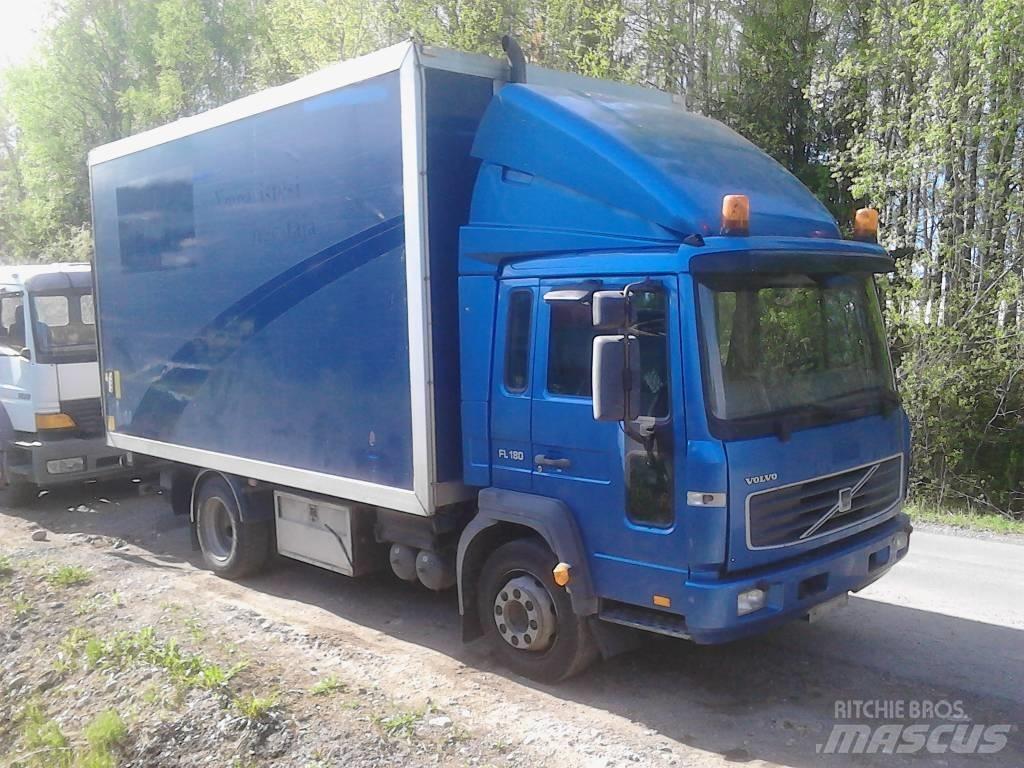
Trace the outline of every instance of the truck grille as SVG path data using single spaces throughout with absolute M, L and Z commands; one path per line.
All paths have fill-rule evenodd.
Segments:
M 73 418 L 77 426 L 77 432 L 82 436 L 93 436 L 103 434 L 104 430 L 101 402 L 98 397 L 78 400 L 66 401 L 61 402 L 61 411 Z
M 751 549 L 768 548 L 797 543 L 838 530 L 870 518 L 891 508 L 900 498 L 902 482 L 902 456 L 896 456 L 832 475 L 820 477 L 749 495 L 746 504 L 748 545 Z

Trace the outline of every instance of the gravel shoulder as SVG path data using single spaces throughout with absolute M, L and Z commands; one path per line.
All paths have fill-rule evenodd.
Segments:
M 824 756 L 816 751 L 833 726 L 836 701 L 958 699 L 975 723 L 1018 722 L 1024 709 L 1019 616 L 1002 624 L 930 608 L 914 585 L 929 581 L 900 579 L 919 567 L 910 559 L 835 618 L 817 625 L 795 624 L 751 641 L 709 648 L 656 637 L 636 652 L 613 659 L 558 687 L 536 685 L 498 668 L 479 644 L 461 644 L 455 593 L 435 594 L 384 576 L 355 580 L 283 559 L 266 573 L 241 583 L 226 582 L 201 569 L 184 520 L 173 516 L 161 496 L 139 494 L 130 486 L 51 494 L 28 510 L 0 510 L 0 554 L 7 566 L 0 576 L 0 765 L 50 765 L 27 762 L 25 711 L 30 702 L 61 730 L 71 751 L 88 749 L 86 735 L 98 714 L 114 710 L 126 725 L 123 737 L 111 750 L 120 766 L 308 766 L 461 765 L 586 767 L 651 766 L 922 766 L 937 759 L 929 755 Z M 1018 730 L 993 765 L 1024 765 Z M 941 755 L 946 766 L 987 764 L 976 755 Z M 64 584 L 54 575 L 70 568 L 88 572 L 81 584 Z

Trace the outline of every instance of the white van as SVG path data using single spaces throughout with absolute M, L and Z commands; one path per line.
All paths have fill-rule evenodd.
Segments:
M 0 267 L 0 439 L 2 483 L 7 486 L 7 502 L 21 505 L 34 499 L 42 488 L 121 473 L 125 453 L 106 445 L 101 403 L 91 272 L 90 264 L 51 264 Z

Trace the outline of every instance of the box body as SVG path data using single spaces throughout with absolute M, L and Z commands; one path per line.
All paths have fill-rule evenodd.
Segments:
M 468 210 L 476 166 L 469 153 L 476 125 L 493 92 L 493 76 L 424 67 L 418 47 L 405 44 L 94 151 L 90 156 L 100 348 L 108 439 L 116 447 L 368 504 L 424 515 L 470 494 L 461 482 L 458 375 L 457 237 Z

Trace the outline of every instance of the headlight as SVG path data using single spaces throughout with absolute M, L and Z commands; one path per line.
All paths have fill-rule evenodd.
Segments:
M 49 474 L 60 474 L 84 471 L 85 463 L 84 457 L 74 457 L 47 461 L 46 467 Z
M 766 591 L 759 588 L 756 588 L 739 593 L 737 600 L 737 615 L 742 616 L 756 611 L 762 609 L 765 605 L 766 595 Z

